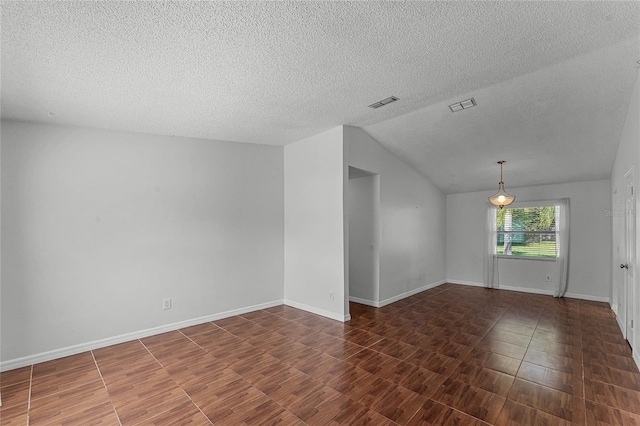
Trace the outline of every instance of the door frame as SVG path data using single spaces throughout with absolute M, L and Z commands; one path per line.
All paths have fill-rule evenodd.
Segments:
M 368 230 L 372 238 L 367 245 L 367 251 L 371 250 L 373 257 L 371 267 L 372 282 L 371 282 L 373 293 L 371 297 L 372 300 L 355 297 L 352 292 L 351 284 L 351 277 L 353 265 L 350 251 L 352 247 L 351 235 L 351 223 L 347 232 L 348 240 L 345 251 L 349 254 L 347 266 L 349 279 L 346 288 L 347 300 L 375 307 L 379 307 L 380 291 L 380 192 L 380 175 L 376 173 L 355 166 L 349 165 L 349 180 L 364 178 L 371 179 L 372 187 L 371 197 L 372 211 L 372 228 Z M 351 222 L 351 214 L 349 205 L 354 194 L 350 193 L 350 185 L 347 185 L 348 190 L 346 206 L 348 211 L 347 216 L 347 222 Z
M 635 272 L 637 249 L 636 244 L 636 221 L 635 212 L 636 208 L 635 173 L 635 166 L 632 166 L 624 175 L 624 251 L 623 264 L 627 265 L 624 274 L 625 316 L 624 336 L 633 350 L 635 343 L 635 335 L 634 335 L 636 311 L 638 307 L 635 302 L 636 296 L 638 294 L 637 283 Z

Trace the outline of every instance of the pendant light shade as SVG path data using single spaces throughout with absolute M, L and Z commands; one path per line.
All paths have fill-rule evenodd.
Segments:
M 494 205 L 499 207 L 501 209 L 505 206 L 510 204 L 514 201 L 516 197 L 506 192 L 504 188 L 502 169 L 503 165 L 506 161 L 501 160 L 496 163 L 500 164 L 501 170 L 500 180 L 498 190 L 497 192 L 488 198 L 489 202 Z

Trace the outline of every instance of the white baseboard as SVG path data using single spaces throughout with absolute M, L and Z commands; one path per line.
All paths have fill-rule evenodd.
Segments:
M 615 305 L 611 305 L 611 307 L 615 314 L 616 321 L 623 336 L 625 335 L 625 326 L 620 317 L 618 314 L 618 306 L 616 303 Z M 632 358 L 634 361 L 637 367 L 640 368 L 640 356 L 639 351 L 635 350 L 632 346 Z
M 493 289 L 502 290 L 515 291 L 520 292 L 536 294 L 548 295 L 552 295 L 555 293 L 550 290 L 537 289 L 533 288 L 521 287 L 499 285 Z M 447 283 L 479 287 L 486 287 L 483 283 L 467 281 L 459 280 L 448 280 Z
M 549 290 L 530 288 L 523 287 L 507 286 L 500 286 L 499 289 L 504 290 L 514 291 L 535 294 L 548 295 L 552 296 L 554 295 L 554 291 L 553 290 Z
M 615 314 L 616 321 L 623 336 L 625 336 L 625 326 L 617 312 Z
M 498 289 L 545 295 L 549 295 L 553 296 L 555 292 L 554 290 L 550 290 L 531 288 L 500 285 L 495 289 Z M 610 303 L 611 301 L 609 297 L 604 297 L 580 294 L 576 293 L 566 293 L 564 297 L 593 301 Z M 483 283 L 451 279 L 447 279 L 447 283 L 480 287 L 485 287 Z
M 379 302 L 378 303 L 378 307 L 382 307 L 395 302 L 402 299 L 406 298 L 424 291 L 441 285 L 446 283 L 446 280 L 442 280 L 434 283 L 431 283 L 424 286 L 418 288 L 384 300 Z
M 356 298 L 358 297 L 349 296 L 349 301 L 374 307 L 380 307 L 380 305 L 378 302 L 366 299 Z
M 384 301 L 379 302 L 366 299 L 363 299 L 351 296 L 349 298 L 350 301 L 370 306 L 379 308 L 416 294 L 429 289 L 434 288 L 443 284 L 447 282 L 446 280 L 442 280 L 437 282 L 425 285 L 421 287 L 384 300 Z
M 484 287 L 486 286 L 482 283 L 461 280 L 447 279 L 446 282 L 451 284 L 455 284 L 471 286 L 480 287 Z
M 344 322 L 349 321 L 351 318 L 349 314 L 345 315 L 340 315 L 336 313 L 321 309 L 287 299 L 283 300 L 285 305 L 289 306 L 322 316 L 339 321 Z
M 615 318 L 620 330 L 624 337 L 624 329 L 623 324 L 619 316 L 619 308 L 617 304 L 610 304 L 610 307 L 614 314 Z
M 573 293 L 566 293 L 564 297 L 579 299 L 591 301 L 604 302 L 610 304 L 611 302 L 610 298 L 597 296 L 588 295 Z
M 143 338 L 187 327 L 259 310 L 265 309 L 283 304 L 283 300 L 278 300 L 257 305 L 232 310 L 188 320 L 178 322 L 107 338 L 71 346 L 15 359 L 0 362 L 0 371 L 6 371 L 38 363 L 52 360 L 129 341 Z

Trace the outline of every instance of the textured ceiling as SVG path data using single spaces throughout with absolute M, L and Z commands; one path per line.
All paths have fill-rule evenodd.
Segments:
M 1 113 L 3 118 L 141 132 L 277 145 L 286 144 L 343 124 L 361 127 L 448 193 L 494 188 L 498 179 L 497 159 L 505 159 L 506 187 L 608 178 L 640 58 L 640 2 L 115 2 L 2 2 L 2 40 Z M 453 114 L 447 105 L 474 96 L 479 106 Z M 374 111 L 366 106 L 392 95 L 401 100 Z

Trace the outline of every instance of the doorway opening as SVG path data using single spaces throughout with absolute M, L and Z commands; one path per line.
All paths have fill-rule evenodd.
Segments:
M 348 220 L 348 234 L 349 284 L 348 289 L 349 301 L 366 304 L 372 306 L 379 306 L 379 269 L 380 247 L 380 175 L 368 171 L 349 166 L 349 180 L 347 194 Z

